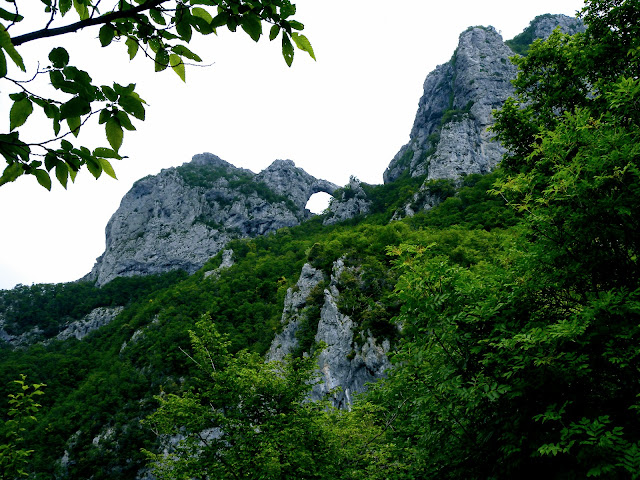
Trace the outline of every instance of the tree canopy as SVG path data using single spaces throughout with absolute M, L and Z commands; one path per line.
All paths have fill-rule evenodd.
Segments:
M 16 0 L 5 0 L 5 5 L 0 8 L 0 80 L 11 101 L 9 133 L 0 134 L 0 153 L 7 164 L 0 177 L 0 186 L 13 181 L 25 174 L 34 175 L 43 187 L 50 189 L 52 174 L 66 189 L 69 179 L 74 180 L 78 171 L 84 166 L 97 178 L 103 173 L 116 178 L 110 160 L 124 158 L 120 152 L 125 132 L 135 130 L 134 121 L 145 121 L 146 103 L 140 95 L 135 83 L 127 84 L 95 85 L 88 71 L 74 65 L 67 50 L 59 46 L 51 49 L 47 59 L 41 59 L 36 71 L 28 71 L 19 47 L 30 42 L 63 35 L 89 28 L 98 29 L 98 41 L 101 47 L 124 43 L 129 60 L 140 54 L 150 59 L 156 72 L 171 68 L 184 82 L 186 64 L 203 62 L 201 57 L 187 46 L 195 36 L 214 34 L 222 27 L 234 32 L 241 29 L 257 43 L 267 27 L 270 41 L 280 38 L 284 60 L 290 67 L 294 57 L 294 46 L 316 59 L 310 42 L 301 32 L 305 26 L 293 18 L 297 7 L 288 0 L 142 0 L 105 2 L 98 0 L 40 0 L 39 7 L 46 17 L 37 17 L 32 7 L 25 13 Z M 25 140 L 21 130 L 31 115 L 39 109 L 51 122 L 52 132 L 38 140 Z M 79 144 L 75 138 L 92 118 L 104 127 L 108 146 L 89 147 Z M 47 77 L 53 90 L 37 82 L 42 77 Z M 15 35 L 12 31 L 23 27 L 31 31 Z

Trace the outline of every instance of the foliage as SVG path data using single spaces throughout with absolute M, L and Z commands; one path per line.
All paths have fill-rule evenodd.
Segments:
M 325 402 L 308 402 L 308 394 L 317 377 L 317 355 L 286 359 L 282 362 L 265 362 L 260 356 L 243 351 L 231 355 L 228 350 L 230 343 L 215 327 L 208 316 L 204 316 L 190 333 L 193 352 L 190 357 L 199 369 L 198 381 L 195 388 L 180 395 L 157 396 L 161 407 L 144 421 L 161 437 L 181 439 L 166 451 L 159 453 L 144 451 L 152 462 L 152 472 L 160 479 L 213 478 L 285 479 L 302 478 L 308 479 L 361 478 L 364 471 L 370 479 L 385 479 L 392 464 L 397 471 L 400 467 L 391 457 L 392 446 L 382 441 L 385 428 L 377 423 L 379 409 L 365 402 L 349 412 L 335 410 Z
M 400 275 L 395 292 L 402 306 L 397 321 L 406 334 L 395 357 L 393 374 L 369 398 L 389 409 L 402 407 L 394 427 L 402 458 L 414 478 L 586 478 L 637 478 L 640 438 L 638 375 L 640 371 L 640 301 L 638 259 L 638 225 L 633 213 L 639 208 L 638 173 L 638 109 L 637 2 L 592 0 L 583 11 L 588 30 L 571 38 L 556 32 L 545 42 L 534 42 L 526 58 L 518 60 L 520 71 L 516 84 L 516 97 L 498 113 L 497 133 L 509 150 L 494 189 L 524 220 L 508 232 L 502 249 L 467 266 L 438 251 L 438 243 L 391 247 Z
M 170 454 L 148 454 L 154 462 L 154 473 L 161 478 L 190 478 L 204 475 L 216 478 L 316 478 L 315 471 L 321 460 L 314 457 L 314 451 L 320 456 L 322 440 L 314 414 L 323 408 L 322 404 L 305 401 L 315 367 L 316 357 L 302 358 L 283 363 L 275 362 L 265 363 L 261 357 L 247 352 L 239 352 L 233 356 L 228 354 L 229 341 L 219 334 L 210 320 L 203 318 L 190 333 L 193 350 L 192 359 L 198 366 L 200 373 L 196 389 L 179 396 L 158 397 L 161 407 L 147 421 L 157 434 L 184 437 Z
M 145 296 L 151 292 L 168 286 L 186 277 L 185 272 L 175 271 L 170 273 L 134 278 L 120 277 L 101 288 L 88 281 L 57 284 L 18 285 L 11 290 L 0 290 L 0 311 L 5 323 L 4 329 L 11 335 L 19 335 L 35 328 L 40 329 L 46 339 L 58 334 L 66 322 L 79 319 L 98 307 L 124 306 L 134 300 Z
M 136 84 L 95 85 L 89 73 L 71 64 L 69 53 L 62 47 L 54 47 L 48 55 L 49 65 L 27 73 L 27 66 L 19 51 L 20 46 L 35 40 L 62 35 L 99 26 L 98 39 L 102 48 L 124 41 L 130 60 L 140 52 L 152 61 L 156 72 L 170 68 L 184 81 L 186 65 L 190 62 L 202 62 L 201 57 L 187 47 L 195 34 L 208 35 L 225 26 L 234 33 L 240 26 L 256 43 L 263 34 L 263 25 L 270 25 L 269 40 L 281 37 L 283 57 L 288 65 L 293 64 L 294 45 L 316 59 L 309 40 L 300 32 L 305 26 L 292 18 L 297 8 L 287 0 L 199 0 L 193 3 L 182 0 L 142 0 L 131 3 L 119 0 L 106 5 L 99 0 L 41 0 L 39 7 L 49 19 L 41 29 L 35 23 L 33 11 L 21 15 L 17 2 L 11 2 L 10 10 L 0 9 L 0 78 L 11 92 L 10 133 L 0 135 L 0 153 L 8 164 L 0 177 L 0 186 L 13 181 L 23 174 L 32 174 L 44 188 L 51 189 L 51 173 L 66 189 L 69 178 L 73 181 L 80 168 L 84 165 L 97 179 L 103 172 L 116 178 L 110 160 L 123 158 L 120 152 L 125 130 L 135 130 L 131 117 L 144 122 L 146 115 L 146 103 L 136 90 Z M 25 140 L 20 131 L 34 111 L 40 109 L 52 122 L 53 138 L 34 141 Z M 82 127 L 97 114 L 99 125 L 104 125 L 108 147 L 89 148 L 72 143 Z M 50 98 L 46 86 L 37 82 L 45 73 L 55 92 L 55 98 Z M 11 30 L 23 23 L 34 29 L 27 33 L 11 36 Z M 75 15 L 77 20 L 69 24 L 70 17 Z M 27 75 L 23 78 L 16 68 Z
M 117 319 L 83 341 L 54 342 L 19 351 L 0 351 L 0 384 L 18 370 L 49 385 L 41 420 L 24 438 L 33 447 L 32 470 L 52 477 L 54 460 L 69 452 L 68 478 L 134 478 L 144 461 L 138 452 L 144 447 L 168 478 L 244 476 L 248 478 L 320 478 L 397 479 L 428 478 L 637 478 L 640 462 L 639 376 L 640 370 L 640 282 L 638 266 L 638 131 L 638 22 L 620 23 L 620 19 L 634 18 L 633 2 L 589 1 L 583 14 L 589 25 L 587 32 L 572 38 L 555 33 L 547 43 L 536 42 L 522 61 L 515 98 L 498 115 L 497 133 L 510 151 L 501 169 L 489 177 L 467 176 L 456 194 L 446 183 L 431 186 L 449 196 L 437 207 L 406 220 L 388 223 L 394 210 L 411 199 L 424 180 L 405 178 L 386 186 L 362 186 L 374 206 L 372 216 L 343 225 L 323 227 L 321 218 L 259 238 L 231 241 L 235 265 L 205 279 L 203 272 L 220 265 L 215 257 L 196 274 L 133 300 Z M 355 327 L 394 339 L 393 367 L 387 380 L 378 384 L 348 412 L 305 402 L 311 384 L 314 356 L 299 355 L 288 363 L 265 364 L 262 358 L 280 324 L 283 299 L 307 260 L 328 275 L 339 258 L 346 264 L 338 283 L 340 310 L 351 315 Z M 184 433 L 184 442 L 165 456 L 162 445 L 136 421 L 148 415 L 160 434 Z M 189 329 L 193 331 L 193 362 L 187 358 Z M 310 344 L 314 317 L 300 339 Z M 311 303 L 317 307 L 322 293 L 314 290 Z M 603 50 L 617 61 L 604 62 Z M 155 412 L 154 394 L 163 406 Z
M 2 444 L 0 444 L 0 478 L 9 480 L 28 476 L 29 458 L 33 452 L 25 447 L 23 434 L 37 420 L 35 416 L 41 406 L 36 401 L 36 397 L 43 394 L 44 384 L 27 385 L 25 381 L 27 376 L 21 375 L 19 380 L 14 380 L 14 393 L 9 394 L 8 411 L 3 425 L 0 429 L 0 434 L 2 438 Z

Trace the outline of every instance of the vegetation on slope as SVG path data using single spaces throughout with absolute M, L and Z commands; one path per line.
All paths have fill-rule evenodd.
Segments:
M 320 218 L 269 236 L 232 242 L 236 265 L 206 279 L 203 271 L 220 265 L 218 257 L 194 275 L 133 301 L 119 317 L 81 342 L 73 340 L 0 353 L 0 388 L 8 384 L 17 371 L 26 373 L 29 382 L 47 383 L 38 426 L 24 437 L 35 451 L 30 466 L 32 478 L 51 478 L 57 460 L 68 452 L 65 478 L 132 478 L 145 463 L 143 447 L 163 478 L 307 478 L 386 479 L 443 478 L 638 478 L 640 467 L 639 373 L 640 369 L 640 306 L 639 231 L 635 214 L 640 206 L 640 115 L 640 34 L 636 1 L 590 0 L 584 13 L 589 29 L 572 38 L 555 33 L 548 42 L 535 43 L 520 64 L 516 97 L 497 114 L 496 132 L 511 152 L 492 178 L 469 177 L 467 186 L 430 211 L 390 224 L 375 215 L 343 225 L 323 227 Z M 340 256 L 362 269 L 361 279 L 341 279 L 349 288 L 342 300 L 359 324 L 395 335 L 392 372 L 346 412 L 304 403 L 304 391 L 313 381 L 312 358 L 297 357 L 292 363 L 265 365 L 261 357 L 279 327 L 285 289 L 294 285 L 305 260 L 326 272 Z M 166 458 L 151 429 L 166 435 L 181 433 L 187 442 Z M 370 190 L 386 216 L 396 200 L 382 187 Z M 229 443 L 201 433 L 217 427 L 229 431 Z

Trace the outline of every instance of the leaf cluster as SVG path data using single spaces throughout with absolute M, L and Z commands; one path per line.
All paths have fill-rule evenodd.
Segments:
M 44 38 L 59 36 L 98 26 L 98 39 L 102 48 L 124 41 L 129 59 L 133 60 L 139 52 L 152 61 L 156 73 L 170 68 L 185 82 L 186 64 L 202 62 L 202 58 L 187 47 L 195 34 L 208 35 L 223 27 L 235 32 L 239 27 L 256 42 L 263 35 L 263 24 L 271 25 L 269 40 L 281 37 L 283 57 L 288 65 L 292 64 L 295 46 L 316 59 L 310 42 L 301 32 L 304 28 L 303 24 L 293 19 L 297 8 L 287 0 L 212 0 L 184 1 L 163 0 L 113 1 L 109 7 L 99 0 L 41 0 L 41 7 L 50 17 L 44 28 L 39 29 L 19 12 L 17 3 L 13 2 L 13 12 L 0 8 L 0 80 L 18 90 L 8 95 L 13 102 L 10 112 L 10 133 L 0 135 L 0 153 L 7 164 L 0 176 L 0 186 L 14 181 L 23 174 L 33 175 L 43 187 L 50 189 L 52 174 L 65 189 L 70 178 L 73 182 L 78 172 L 84 165 L 96 179 L 103 173 L 116 178 L 110 159 L 123 159 L 120 153 L 125 131 L 135 130 L 131 117 L 145 121 L 145 102 L 135 90 L 135 83 L 124 86 L 117 84 L 97 86 L 93 84 L 89 73 L 70 64 L 69 53 L 62 47 L 54 47 L 49 54 L 50 64 L 43 69 L 39 67 L 29 81 L 11 76 L 14 72 L 7 66 L 7 55 L 20 71 L 26 73 L 27 67 L 18 49 L 23 44 Z M 78 137 L 80 130 L 94 115 L 98 115 L 98 123 L 104 126 L 108 147 L 88 148 L 69 142 L 70 136 Z M 53 138 L 28 142 L 21 133 L 24 125 L 37 108 L 52 122 Z M 53 98 L 38 92 L 45 89 L 33 81 L 46 74 L 57 96 Z M 33 27 L 34 31 L 12 37 L 9 30 L 20 21 Z M 73 23 L 67 21 L 75 14 L 78 20 Z

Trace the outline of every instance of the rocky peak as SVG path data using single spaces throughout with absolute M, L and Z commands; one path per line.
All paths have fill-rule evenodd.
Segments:
M 511 81 L 515 76 L 516 68 L 508 59 L 513 53 L 504 43 L 498 32 L 492 27 L 471 27 L 460 35 L 458 47 L 450 61 L 438 67 L 427 76 L 408 144 L 402 147 L 385 172 L 384 177 L 385 183 L 393 181 L 406 174 L 416 177 L 426 175 L 428 179 L 456 178 L 465 173 L 486 173 L 498 163 L 505 150 L 497 143 L 492 141 L 492 135 L 486 131 L 491 122 L 491 111 L 501 105 L 513 92 Z
M 533 30 L 532 33 L 533 39 L 544 39 L 550 36 L 553 31 L 559 27 L 563 33 L 571 35 L 576 33 L 585 31 L 585 25 L 580 19 L 563 15 L 546 14 L 546 15 L 537 16 L 535 19 L 530 22 L 530 26 L 528 28 Z
M 265 234 L 286 226 L 295 226 L 312 214 L 304 207 L 312 194 L 321 191 L 332 194 L 337 187 L 329 182 L 317 179 L 296 166 L 291 160 L 278 160 L 259 174 L 234 166 L 209 152 L 194 156 L 192 161 L 179 167 L 162 170 L 160 174 L 146 177 L 136 182 L 122 200 L 120 206 L 106 226 L 106 249 L 86 278 L 102 285 L 119 276 L 127 276 L 153 274 L 179 269 L 192 273 L 223 248 L 231 239 Z
M 516 50 L 526 51 L 526 47 L 537 38 L 546 38 L 558 25 L 565 33 L 574 33 L 585 28 L 580 20 L 562 15 L 543 15 L 535 19 L 523 33 L 506 43 L 493 27 L 470 27 L 460 35 L 458 47 L 449 62 L 439 66 L 427 76 L 409 141 L 395 156 L 384 173 L 385 184 L 394 181 L 406 174 L 414 177 L 426 175 L 427 180 L 440 179 L 455 179 L 465 174 L 487 173 L 497 165 L 505 151 L 487 130 L 492 123 L 491 111 L 500 107 L 513 92 L 512 80 L 516 77 L 516 68 L 509 59 L 514 53 L 510 45 Z
M 370 210 L 372 201 L 367 198 L 367 194 L 362 187 L 360 181 L 352 175 L 348 184 L 340 190 L 334 193 L 334 198 L 331 199 L 323 225 L 331 225 L 362 215 L 366 215 Z
M 320 180 L 310 175 L 303 170 L 295 166 L 294 162 L 290 160 L 275 160 L 272 164 L 256 176 L 256 180 L 263 183 L 276 193 L 287 197 L 293 201 L 299 208 L 304 209 L 311 195 L 321 192 L 332 194 L 338 187 L 334 184 L 325 180 Z

